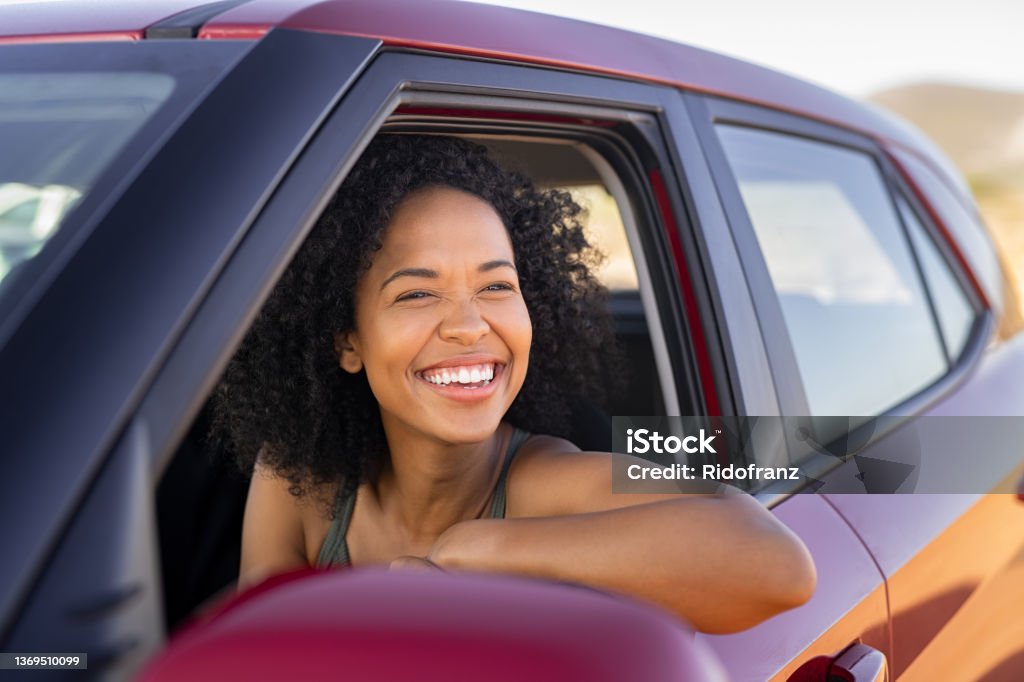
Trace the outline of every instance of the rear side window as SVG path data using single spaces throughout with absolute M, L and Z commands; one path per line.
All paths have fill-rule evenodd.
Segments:
M 898 197 L 897 201 L 901 215 L 919 259 L 923 273 L 933 300 L 944 342 L 951 361 L 959 357 L 965 347 L 975 316 L 974 311 L 965 292 L 956 279 L 946 263 L 936 245 L 903 197 Z
M 810 412 L 814 415 L 875 415 L 887 411 L 940 378 L 949 367 L 934 310 L 899 215 L 879 169 L 871 157 L 859 151 L 793 136 L 721 124 L 716 129 L 734 174 L 766 264 L 790 339 Z M 962 346 L 962 322 L 951 312 L 949 338 Z

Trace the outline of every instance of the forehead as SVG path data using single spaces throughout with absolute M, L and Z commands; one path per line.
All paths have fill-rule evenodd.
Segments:
M 374 261 L 374 266 L 409 265 L 418 260 L 447 263 L 470 261 L 474 264 L 500 258 L 512 260 L 513 251 L 510 239 L 500 216 L 489 203 L 470 193 L 448 187 L 430 187 L 413 192 L 399 203 L 383 233 L 382 247 Z

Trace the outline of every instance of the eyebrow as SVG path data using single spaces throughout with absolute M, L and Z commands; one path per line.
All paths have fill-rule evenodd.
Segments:
M 381 285 L 380 290 L 382 290 L 391 282 L 401 277 L 412 277 L 432 279 L 436 279 L 440 276 L 437 271 L 427 268 L 403 268 L 390 275 Z M 502 267 L 507 267 L 517 272 L 515 266 L 508 260 L 499 259 L 485 262 L 478 267 L 478 272 L 487 272 Z

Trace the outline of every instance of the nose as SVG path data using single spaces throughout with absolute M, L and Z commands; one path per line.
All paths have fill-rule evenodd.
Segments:
M 439 333 L 442 339 L 470 346 L 474 345 L 491 330 L 488 323 L 480 313 L 477 303 L 471 299 L 453 304 L 441 323 Z

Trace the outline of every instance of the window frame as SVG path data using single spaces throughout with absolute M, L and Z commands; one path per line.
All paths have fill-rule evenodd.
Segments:
M 992 312 L 984 307 L 969 279 L 954 256 L 952 248 L 880 144 L 866 135 L 802 116 L 715 96 L 686 93 L 685 99 L 716 187 L 742 267 L 747 289 L 755 307 L 761 338 L 766 352 L 781 416 L 811 415 L 799 372 L 794 349 L 771 278 L 730 164 L 715 130 L 716 125 L 733 125 L 801 138 L 830 146 L 849 149 L 867 155 L 876 165 L 926 296 L 936 337 L 946 346 L 934 306 L 931 285 L 921 268 L 920 259 L 897 204 L 897 195 L 902 196 L 940 252 L 940 256 L 966 295 L 975 316 L 960 357 L 947 360 L 947 369 L 941 377 L 853 431 L 856 437 L 862 428 L 872 435 L 860 451 L 866 450 L 914 416 L 919 415 L 955 391 L 980 359 L 993 326 Z M 840 459 L 816 453 L 787 434 L 786 445 L 792 461 L 799 461 L 804 480 L 796 483 L 780 481 L 757 490 L 758 497 L 774 502 L 820 480 L 843 463 Z
M 596 118 L 622 125 L 635 158 L 628 167 L 615 167 L 618 177 L 640 193 L 635 205 L 647 266 L 655 286 L 658 313 L 679 405 L 695 404 L 703 411 L 705 390 L 694 361 L 693 336 L 679 289 L 680 278 L 669 241 L 697 230 L 683 206 L 665 110 L 682 108 L 671 88 L 566 71 L 404 49 L 382 49 L 378 53 L 325 122 L 264 207 L 188 325 L 139 406 L 136 418 L 146 422 L 155 474 L 159 476 L 272 287 L 361 152 L 395 109 L 405 104 L 444 106 L 473 104 L 536 119 L 535 128 L 562 125 L 543 118 L 575 119 L 578 125 Z M 661 172 L 676 234 L 672 233 L 647 178 L 652 167 Z M 715 383 L 712 388 L 723 401 L 728 399 L 728 388 Z M 707 297 L 698 285 L 705 280 L 698 272 L 692 279 L 702 301 Z M 700 335 L 718 327 L 702 322 Z M 293 226 L 284 234 L 281 224 Z M 699 255 L 688 249 L 688 259 Z

